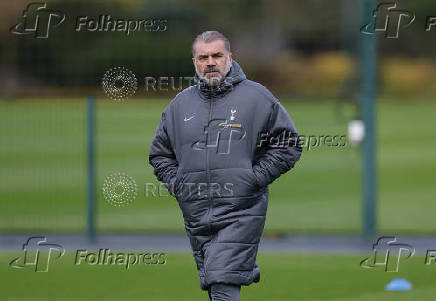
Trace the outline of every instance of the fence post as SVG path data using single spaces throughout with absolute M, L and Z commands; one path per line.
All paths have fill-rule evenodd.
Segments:
M 95 205 L 96 191 L 95 158 L 95 133 L 96 129 L 95 118 L 95 98 L 92 94 L 87 97 L 87 164 L 87 234 L 89 241 L 94 242 L 96 239 L 95 219 L 96 211 Z
M 365 127 L 365 134 L 363 142 L 362 155 L 362 180 L 363 212 L 363 237 L 368 240 L 372 239 L 376 233 L 376 161 L 376 120 L 375 116 L 376 110 L 376 74 L 377 52 L 377 41 L 376 34 L 361 34 L 361 70 L 362 74 L 361 99 L 362 117 Z M 362 15 L 363 24 L 367 24 L 371 22 L 376 22 L 373 19 L 373 11 L 376 7 L 377 1 L 373 0 L 364 0 L 363 5 Z

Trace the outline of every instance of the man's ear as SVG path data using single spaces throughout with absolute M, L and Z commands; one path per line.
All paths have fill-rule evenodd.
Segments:
M 192 61 L 192 62 L 195 67 L 195 58 L 193 56 Z
M 229 56 L 230 62 L 232 62 L 232 53 L 230 51 Z

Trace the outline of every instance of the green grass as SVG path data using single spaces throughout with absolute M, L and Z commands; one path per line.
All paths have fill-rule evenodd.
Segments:
M 399 272 L 389 273 L 379 269 L 372 270 L 362 268 L 358 265 L 365 255 L 324 255 L 270 254 L 258 254 L 258 261 L 261 271 L 261 282 L 242 287 L 241 300 L 248 301 L 322 300 L 339 301 L 380 301 L 432 300 L 436 292 L 433 279 L 436 272 L 436 264 L 424 266 L 424 258 L 418 256 L 400 263 Z M 22 253 L 18 252 L 2 252 L 0 256 L 0 275 L 3 285 L 0 291 L 0 299 L 4 301 L 61 301 L 66 300 L 83 301 L 106 300 L 111 301 L 138 300 L 167 301 L 185 301 L 208 300 L 206 292 L 200 290 L 198 277 L 191 254 L 179 253 L 171 253 L 166 256 L 166 265 L 142 265 L 134 266 L 127 270 L 121 266 L 74 265 L 74 253 L 68 253 L 58 261 L 52 262 L 47 273 L 37 273 L 31 270 L 21 269 L 14 269 L 8 266 L 9 261 Z M 396 277 L 404 277 L 412 283 L 414 290 L 405 292 L 388 292 L 383 290 L 386 284 Z
M 79 232 L 86 229 L 86 147 L 85 100 L 34 100 L 0 101 L 0 231 Z M 149 148 L 163 109 L 169 100 L 130 100 L 125 103 L 116 103 L 106 99 L 100 99 L 97 106 L 97 173 L 98 190 L 97 223 L 99 231 L 183 232 L 183 221 L 177 202 L 172 197 L 146 198 L 143 192 L 145 182 L 157 183 L 148 160 Z M 377 127 L 378 163 L 378 220 L 380 232 L 397 234 L 414 233 L 436 233 L 435 203 L 436 154 L 435 125 L 436 103 L 427 101 L 415 102 L 384 101 L 379 104 Z M 335 148 L 323 146 L 310 151 L 305 151 L 295 169 L 280 178 L 270 186 L 270 200 L 265 231 L 293 233 L 333 232 L 338 233 L 359 233 L 361 224 L 360 151 L 353 147 Z M 347 120 L 338 118 L 333 101 L 282 102 L 294 120 L 300 133 L 306 135 L 347 135 Z M 100 190 L 106 176 L 116 172 L 124 172 L 134 178 L 138 186 L 138 196 L 132 204 L 124 208 L 113 207 L 103 200 Z M 346 112 L 350 113 L 353 109 L 346 106 Z

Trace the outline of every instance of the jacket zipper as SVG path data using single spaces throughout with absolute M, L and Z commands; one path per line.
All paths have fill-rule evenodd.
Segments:
M 207 221 L 209 232 L 209 233 L 213 232 L 211 230 L 211 219 L 210 217 L 212 209 L 212 201 L 210 191 L 210 179 L 209 160 L 208 156 L 209 150 L 208 143 L 210 131 L 209 132 L 209 127 L 212 115 L 212 113 L 213 101 L 211 97 L 210 101 L 209 110 L 209 116 L 207 126 L 208 126 L 206 134 L 206 143 L 205 147 L 206 153 L 206 175 L 207 181 L 208 201 L 209 205 L 208 208 L 207 217 Z

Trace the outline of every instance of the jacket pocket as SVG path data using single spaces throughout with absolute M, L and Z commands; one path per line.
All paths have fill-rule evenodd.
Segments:
M 259 182 L 256 175 L 255 174 L 253 168 L 251 168 L 251 173 L 253 180 L 253 184 L 257 192 L 258 191 L 259 191 L 261 187 L 260 186 Z
M 173 186 L 174 195 L 177 197 L 179 195 L 182 188 L 183 183 L 184 175 L 181 171 L 180 169 L 179 169 L 176 175 L 176 178 L 174 182 L 174 188 Z
M 257 193 L 259 190 L 259 186 L 257 178 L 254 173 L 253 169 L 247 168 L 246 170 L 244 167 L 243 172 L 243 176 L 245 180 L 246 181 L 241 182 L 241 185 L 245 185 L 245 188 L 241 187 L 242 191 L 244 192 L 243 195 L 248 196 Z

